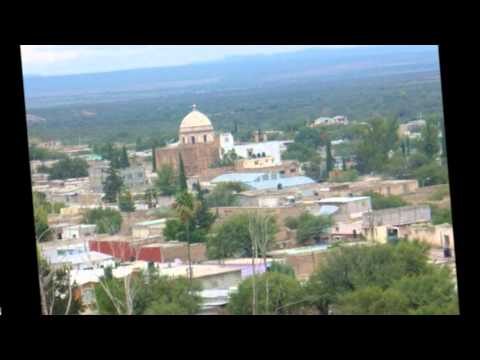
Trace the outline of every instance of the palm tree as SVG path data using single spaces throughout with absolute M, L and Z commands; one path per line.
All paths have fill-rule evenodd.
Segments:
M 186 191 L 182 191 L 177 195 L 176 200 L 173 206 L 180 220 L 180 222 L 184 224 L 186 230 L 187 246 L 187 252 L 189 267 L 189 280 L 191 286 L 192 278 L 192 267 L 191 263 L 190 242 L 190 232 L 194 217 L 199 207 L 199 203 L 194 198 L 191 194 Z

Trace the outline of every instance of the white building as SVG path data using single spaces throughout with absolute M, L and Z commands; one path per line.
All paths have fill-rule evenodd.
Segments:
M 62 233 L 62 239 L 65 240 L 73 240 L 82 238 L 94 235 L 96 229 L 96 225 L 94 224 L 81 224 L 77 225 L 74 225 L 63 228 Z
M 338 115 L 331 118 L 332 117 L 322 117 L 315 119 L 311 125 L 311 127 L 323 126 L 336 125 L 347 125 L 349 122 L 347 117 Z

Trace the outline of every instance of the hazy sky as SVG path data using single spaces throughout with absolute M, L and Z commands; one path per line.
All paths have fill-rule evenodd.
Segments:
M 25 75 L 52 75 L 102 72 L 126 69 L 180 65 L 206 61 L 219 60 L 227 56 L 237 55 L 268 54 L 297 51 L 309 48 L 320 47 L 328 48 L 349 47 L 354 45 L 176 45 L 48 45 L 21 45 L 23 71 Z

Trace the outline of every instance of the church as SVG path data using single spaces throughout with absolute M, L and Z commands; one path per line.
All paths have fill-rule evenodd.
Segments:
M 196 109 L 194 104 L 191 112 L 184 117 L 180 124 L 179 131 L 178 142 L 156 150 L 155 153 L 155 162 L 157 170 L 164 165 L 169 165 L 178 170 L 180 154 L 184 163 L 185 172 L 187 176 L 192 176 L 203 172 L 212 164 L 219 160 L 220 148 L 219 137 L 215 134 L 214 129 L 209 118 L 204 114 Z
M 186 176 L 201 176 L 214 177 L 226 172 L 241 171 L 278 171 L 289 176 L 296 176 L 300 166 L 295 162 L 284 162 L 281 158 L 281 153 L 286 150 L 286 145 L 294 141 L 267 141 L 266 137 L 256 138 L 254 143 L 236 144 L 231 133 L 216 134 L 209 118 L 193 105 L 191 112 L 184 117 L 180 124 L 177 142 L 155 150 L 155 163 L 156 169 L 160 169 L 163 165 L 169 165 L 178 170 L 180 155 L 184 164 Z M 212 169 L 211 165 L 219 161 L 228 152 L 233 151 L 237 154 L 238 158 L 233 166 Z

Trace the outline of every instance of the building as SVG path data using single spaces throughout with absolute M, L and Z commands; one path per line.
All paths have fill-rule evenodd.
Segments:
M 196 264 L 192 266 L 192 278 L 198 280 L 204 290 L 217 289 L 229 289 L 237 286 L 242 280 L 241 269 L 208 264 Z M 188 277 L 189 273 L 189 265 L 177 265 L 170 267 L 164 267 L 159 269 L 159 274 L 170 277 Z
M 227 268 L 231 268 L 240 269 L 242 278 L 243 279 L 247 278 L 253 275 L 253 267 L 255 268 L 255 272 L 257 275 L 266 272 L 271 265 L 273 260 L 269 258 L 266 259 L 266 266 L 263 258 L 231 258 L 233 259 L 212 260 L 203 262 L 203 264 L 216 264 L 223 267 Z M 252 266 L 252 259 L 254 264 L 252 268 Z
M 74 225 L 66 227 L 63 228 L 61 238 L 64 240 L 72 240 L 84 238 L 93 236 L 95 234 L 96 226 L 95 224 L 81 224 L 77 225 Z
M 314 183 L 316 182 L 312 179 L 304 176 L 295 176 L 287 177 L 279 173 L 266 173 L 261 172 L 257 173 L 233 173 L 221 175 L 211 180 L 212 185 L 224 182 L 239 182 L 251 189 L 262 190 L 275 189 L 279 189 L 291 187 L 297 187 Z
M 137 223 L 132 226 L 132 236 L 135 238 L 146 238 L 150 236 L 163 236 L 163 230 L 165 227 L 167 219 L 163 219 L 151 220 Z
M 122 179 L 126 186 L 131 189 L 143 189 L 147 185 L 147 181 L 144 168 L 139 165 L 133 165 L 126 168 L 117 169 L 117 173 Z M 89 181 L 90 189 L 94 192 L 99 193 L 103 193 L 103 184 L 108 174 L 108 170 L 110 166 L 109 161 L 97 161 L 89 167 Z
M 348 125 L 349 122 L 347 117 L 338 115 L 339 116 L 329 117 L 321 117 L 316 119 L 311 123 L 310 127 L 319 127 L 323 126 L 340 125 Z
M 422 129 L 426 124 L 425 120 L 421 119 L 413 121 L 412 121 L 402 124 L 399 125 L 398 133 L 399 137 L 408 137 L 412 138 L 419 137 Z
M 431 208 L 427 205 L 420 205 L 418 206 L 407 206 L 388 209 L 378 210 L 363 214 L 363 222 L 362 226 L 363 230 L 363 234 L 368 240 L 382 243 L 390 241 L 394 242 L 404 234 L 409 232 L 405 229 L 414 224 L 426 224 L 431 222 Z
M 47 261 L 52 267 L 57 268 L 64 266 L 79 270 L 82 269 L 101 268 L 114 265 L 115 263 L 112 256 L 93 251 L 87 251 L 85 244 L 77 244 L 75 245 L 48 249 L 43 251 L 43 255 Z
M 367 196 L 359 196 L 353 197 L 337 197 L 325 198 L 317 201 L 315 205 L 307 208 L 311 213 L 318 216 L 323 215 L 331 216 L 335 222 L 348 222 L 362 219 L 363 214 L 371 211 L 371 199 Z
M 179 159 L 181 155 L 183 161 L 186 175 L 190 176 L 198 174 L 204 170 L 209 168 L 209 166 L 219 160 L 220 139 L 214 134 L 214 129 L 209 118 L 204 114 L 197 110 L 195 105 L 193 105 L 193 110 L 183 118 L 179 128 L 179 142 L 166 147 L 155 150 L 155 161 L 157 170 L 164 165 L 169 165 L 178 170 Z

